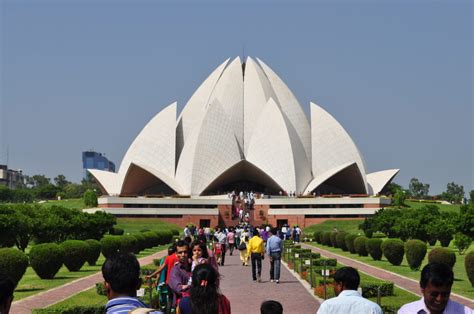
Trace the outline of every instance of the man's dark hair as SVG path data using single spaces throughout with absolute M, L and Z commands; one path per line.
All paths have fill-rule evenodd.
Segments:
M 254 229 L 253 232 L 253 236 L 260 236 L 260 234 L 258 230 L 259 229 Z
M 270 232 L 274 235 L 277 235 L 278 231 L 278 229 L 276 228 L 271 228 Z
M 443 263 L 433 262 L 428 264 L 422 269 L 420 281 L 420 287 L 425 288 L 430 282 L 433 286 L 440 287 L 448 287 L 452 286 L 454 279 L 454 275 L 452 270 L 450 266 Z
M 117 293 L 128 294 L 126 295 L 134 296 L 138 287 L 140 284 L 140 265 L 135 255 L 128 253 L 118 253 L 106 259 L 106 260 L 102 266 L 102 273 L 105 281 L 110 284 L 112 290 Z
M 6 303 L 13 295 L 14 290 L 15 286 L 14 282 L 6 275 L 2 273 L 0 273 L 0 305 L 2 305 Z
M 176 247 L 185 247 L 183 246 L 189 247 L 188 241 L 187 243 L 185 240 L 179 240 L 178 242 L 177 240 Z
M 349 267 L 343 267 L 339 269 L 335 273 L 334 277 L 334 281 L 343 285 L 344 289 L 353 290 L 357 290 L 358 287 L 360 283 L 360 277 L 357 270 L 355 268 Z
M 269 301 L 264 301 L 261 305 L 260 310 L 261 314 L 282 314 L 283 312 L 283 308 L 281 304 L 281 303 L 278 302 L 273 300 L 267 300 Z

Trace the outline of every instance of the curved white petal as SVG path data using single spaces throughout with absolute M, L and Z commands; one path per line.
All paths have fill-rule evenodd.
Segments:
M 303 145 L 308 160 L 311 160 L 311 129 L 307 118 L 301 106 L 296 98 L 289 88 L 277 74 L 261 60 L 257 58 L 257 60 L 265 73 L 278 99 L 278 103 L 281 110 L 288 119 L 296 131 Z
M 191 137 L 189 142 L 185 144 L 178 166 L 176 174 L 177 180 L 182 184 L 184 192 L 194 195 L 198 195 L 202 193 L 206 187 L 222 173 L 229 168 L 240 161 L 240 150 L 235 137 L 230 119 L 226 114 L 222 106 L 216 98 L 209 107 L 207 112 L 200 125 L 200 129 Z
M 109 195 L 120 195 L 121 182 L 120 177 L 117 173 L 101 170 L 93 169 L 87 169 L 88 172 L 91 173 L 98 182 L 101 187 L 103 191 Z
M 270 99 L 261 112 L 259 118 L 256 122 L 253 135 L 249 144 L 246 159 L 271 177 L 282 187 L 287 191 L 298 191 L 293 151 L 291 140 L 284 117 L 274 100 Z
M 241 60 L 238 56 L 229 64 L 222 74 L 211 95 L 209 103 L 212 103 L 215 98 L 222 106 L 226 114 L 229 118 L 234 133 L 240 146 L 243 147 L 244 125 L 244 120 L 243 116 L 244 112 L 243 103 L 243 77 Z
M 392 181 L 394 177 L 398 174 L 399 170 L 400 169 L 388 169 L 390 170 L 385 170 L 371 173 L 367 175 L 367 182 L 369 186 L 369 191 L 371 195 L 377 195 L 386 185 Z
M 169 177 L 174 177 L 175 163 L 175 147 L 176 109 L 177 105 L 176 102 L 165 108 L 160 112 L 151 120 L 147 124 L 133 142 L 122 161 L 119 172 L 120 177 L 123 179 L 131 163 L 139 164 L 145 167 L 155 169 Z
M 367 194 L 366 174 L 363 160 L 356 146 L 349 135 L 339 123 L 327 112 L 319 106 L 311 102 L 311 125 L 312 147 L 312 162 L 313 176 L 316 178 L 330 170 L 335 169 L 345 164 L 356 162 L 364 181 L 365 190 Z
M 245 155 L 248 151 L 248 148 L 253 134 L 254 134 L 257 127 L 257 122 L 264 107 L 270 98 L 277 102 L 279 102 L 267 78 L 260 67 L 249 57 L 248 57 L 245 64 L 244 87 L 244 149 Z
M 322 173 L 314 178 L 308 185 L 305 190 L 305 194 L 311 193 L 311 192 L 328 179 L 344 169 L 354 164 L 355 164 L 355 162 L 353 163 L 348 163 L 340 165 L 323 173 Z

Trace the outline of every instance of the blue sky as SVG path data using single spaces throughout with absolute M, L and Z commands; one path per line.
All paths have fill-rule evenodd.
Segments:
M 364 156 L 369 172 L 391 168 L 402 169 L 394 181 L 406 187 L 412 176 L 431 185 L 430 194 L 441 193 L 451 181 L 464 185 L 465 191 L 473 190 L 473 38 L 473 6 L 471 1 L 384 1 L 275 1 L 192 1 L 18 1 L 2 0 L 1 5 L 1 42 L 0 163 L 8 161 L 10 168 L 23 169 L 26 174 L 45 174 L 51 177 L 62 174 L 72 181 L 79 181 L 82 175 L 81 152 L 90 148 L 102 152 L 118 165 L 130 144 L 146 122 L 167 105 L 177 100 L 181 109 L 199 84 L 225 59 L 244 54 L 260 58 L 279 74 L 296 96 L 308 114 L 310 101 L 316 102 L 333 115 L 350 134 Z

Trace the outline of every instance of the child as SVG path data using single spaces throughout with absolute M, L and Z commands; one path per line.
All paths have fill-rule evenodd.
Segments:
M 218 242 L 215 242 L 213 247 L 213 251 L 218 264 L 220 265 L 221 261 L 222 251 L 222 244 Z
M 207 263 L 209 257 L 207 249 L 205 243 L 198 240 L 196 240 L 191 244 L 192 256 L 191 273 L 197 265 Z M 189 284 L 190 286 L 192 282 L 192 278 L 189 278 L 188 286 Z

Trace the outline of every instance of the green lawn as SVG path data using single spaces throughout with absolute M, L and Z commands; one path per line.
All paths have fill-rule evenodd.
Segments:
M 53 312 L 55 308 L 67 306 L 78 306 L 86 304 L 89 305 L 105 305 L 107 302 L 107 297 L 102 295 L 97 294 L 95 287 L 86 290 L 81 292 L 75 295 L 47 308 Z
M 176 225 L 168 223 L 163 221 L 158 218 L 117 218 L 117 224 L 115 227 L 123 229 L 125 233 L 135 233 L 145 229 L 152 230 L 170 230 L 175 229 L 181 232 L 182 228 Z
M 72 209 L 78 209 L 78 210 L 86 208 L 83 198 L 78 198 L 80 199 L 67 199 L 58 201 L 56 200 L 47 200 L 40 204 L 43 206 L 52 206 L 54 205 L 66 207 Z
M 452 205 L 438 204 L 421 202 L 413 201 L 405 201 L 405 204 L 410 207 L 415 209 L 428 205 L 434 205 L 438 207 L 440 211 L 450 212 L 454 212 L 459 213 L 460 209 L 460 205 Z
M 417 280 L 419 280 L 421 271 L 414 271 L 410 269 L 405 258 L 400 266 L 395 266 L 391 264 L 384 258 L 379 261 L 375 261 L 369 256 L 365 257 L 345 252 L 340 249 L 321 245 L 317 243 L 312 243 L 310 244 L 320 248 L 343 256 L 348 257 L 373 266 L 410 278 Z M 464 296 L 470 298 L 474 295 L 474 287 L 471 286 L 464 268 L 464 255 L 460 255 L 456 251 L 456 263 L 453 269 L 455 275 L 455 279 L 452 290 L 454 292 Z M 427 255 L 421 267 L 427 264 Z M 428 253 L 429 253 L 431 248 L 429 248 Z M 473 247 L 471 246 L 471 251 Z
M 31 267 L 28 267 L 26 272 L 20 281 L 14 293 L 14 301 L 19 300 L 24 298 L 65 284 L 77 279 L 97 273 L 101 270 L 101 266 L 105 259 L 101 254 L 96 266 L 90 266 L 86 263 L 79 272 L 69 272 L 65 266 L 62 267 L 56 275 L 54 279 L 46 280 L 39 278 Z M 149 249 L 146 249 L 136 256 L 139 258 L 144 257 L 160 251 L 165 250 L 168 246 L 160 246 Z
M 333 231 L 335 227 L 340 231 L 345 231 L 349 233 L 355 233 L 353 234 L 363 233 L 361 229 L 360 231 L 357 226 L 363 222 L 363 218 L 358 220 L 327 220 L 319 224 L 312 225 L 304 229 L 304 234 L 308 236 L 310 235 L 312 236 L 315 231 Z

